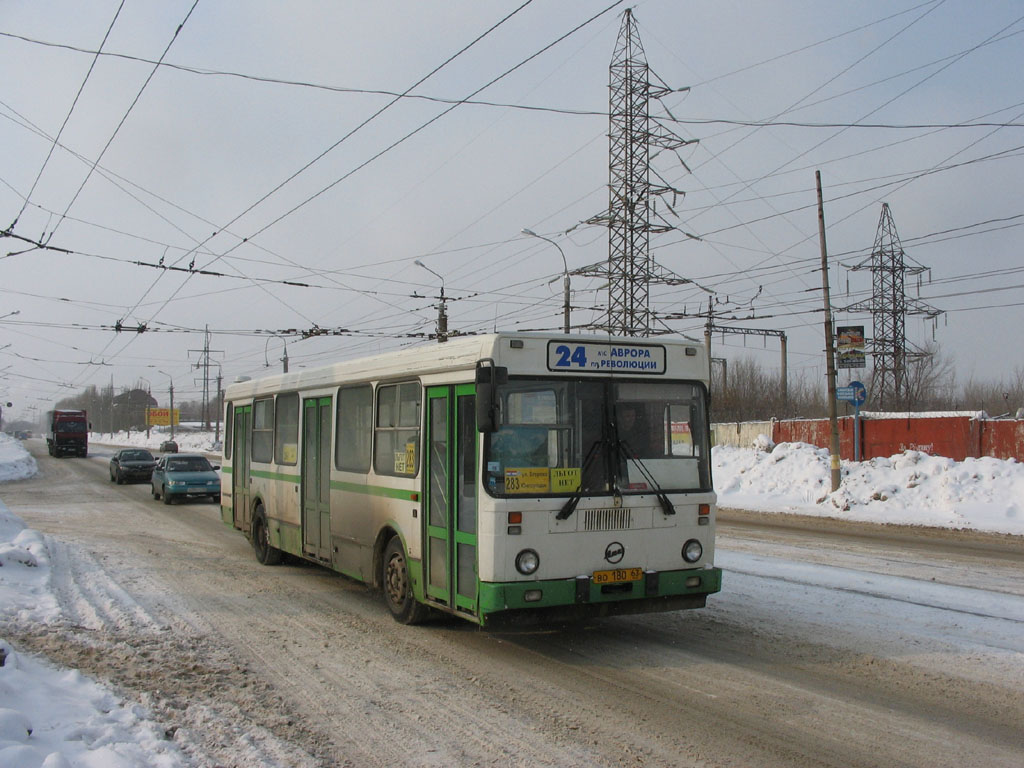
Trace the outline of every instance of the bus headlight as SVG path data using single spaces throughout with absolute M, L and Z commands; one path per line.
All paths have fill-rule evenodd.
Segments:
M 526 549 L 519 552 L 515 559 L 515 567 L 522 575 L 530 575 L 536 572 L 539 566 L 539 556 L 533 549 Z
M 682 549 L 682 556 L 684 560 L 690 563 L 696 563 L 701 557 L 703 552 L 701 543 L 695 539 L 691 539 L 685 543 Z

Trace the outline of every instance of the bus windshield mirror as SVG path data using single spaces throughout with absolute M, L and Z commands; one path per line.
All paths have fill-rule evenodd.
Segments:
M 489 433 L 497 431 L 499 427 L 499 410 L 497 400 L 497 386 L 508 382 L 507 368 L 502 366 L 496 366 L 493 359 L 487 358 L 477 362 L 475 374 L 476 390 L 476 418 L 477 428 L 480 433 Z

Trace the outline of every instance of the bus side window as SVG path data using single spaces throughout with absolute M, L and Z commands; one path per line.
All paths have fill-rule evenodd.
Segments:
M 407 382 L 399 384 L 377 386 L 377 416 L 375 432 L 374 470 L 380 474 L 412 477 L 417 473 L 419 459 L 420 387 L 419 382 Z
M 275 431 L 275 463 L 294 466 L 297 462 L 298 438 L 299 401 L 298 393 L 289 393 L 277 396 Z
M 366 473 L 369 469 L 370 465 L 373 424 L 372 417 L 372 387 L 368 384 L 339 389 L 338 398 L 336 454 L 335 460 L 337 469 Z
M 273 398 L 258 399 L 253 402 L 252 443 L 251 457 L 254 462 L 271 462 L 273 457 L 274 443 L 274 402 Z
M 226 406 L 225 424 L 225 428 L 223 436 L 223 454 L 226 461 L 231 459 L 233 440 L 233 421 L 234 407 L 232 402 L 228 402 Z

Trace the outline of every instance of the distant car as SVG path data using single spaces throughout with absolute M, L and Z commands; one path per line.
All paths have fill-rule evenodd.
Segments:
M 109 465 L 110 481 L 119 484 L 138 481 L 143 482 L 149 481 L 156 464 L 156 458 L 146 449 L 124 449 L 115 453 L 111 459 Z
M 20 440 L 24 440 L 30 438 L 30 433 L 27 431 L 19 431 L 21 430 L 15 432 L 15 437 Z
M 189 499 L 208 498 L 215 503 L 220 503 L 220 478 L 216 471 L 220 465 L 212 465 L 202 454 L 173 453 L 161 457 L 157 462 L 151 478 L 151 491 L 154 499 L 162 499 L 165 504 L 170 504 L 177 499 Z
M 159 451 L 162 453 L 177 453 L 179 449 L 177 442 L 168 440 L 163 442 L 160 446 Z

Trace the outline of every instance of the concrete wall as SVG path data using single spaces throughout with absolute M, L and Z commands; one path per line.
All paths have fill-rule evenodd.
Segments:
M 772 439 L 774 421 L 757 421 L 755 422 L 735 422 L 717 423 L 712 425 L 713 435 L 713 445 L 729 445 L 741 447 L 751 447 L 758 436 L 762 433 Z

